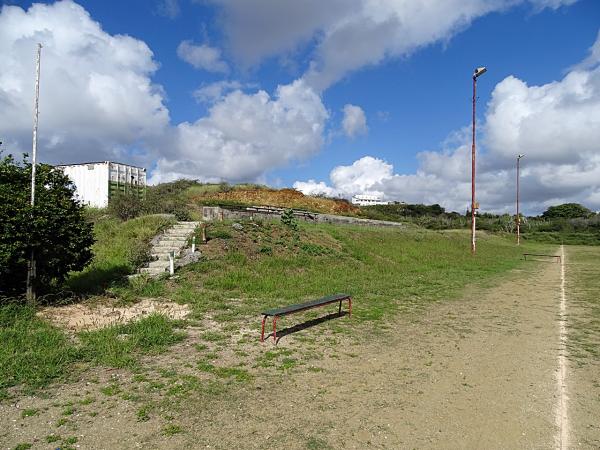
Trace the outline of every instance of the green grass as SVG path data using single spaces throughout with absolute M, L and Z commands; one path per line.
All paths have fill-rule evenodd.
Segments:
M 252 225 L 245 223 L 243 231 L 235 231 L 226 223 L 222 229 L 231 232 L 230 244 L 223 248 L 223 239 L 217 241 L 212 256 L 181 270 L 178 278 L 171 280 L 142 280 L 117 292 L 125 298 L 136 298 L 142 293 L 157 292 L 178 302 L 191 304 L 194 318 L 202 319 L 209 312 L 223 329 L 219 331 L 206 331 L 200 337 L 207 344 L 198 348 L 207 366 L 199 367 L 219 378 L 246 381 L 251 375 L 239 367 L 221 368 L 211 363 L 219 357 L 221 349 L 230 345 L 228 336 L 235 330 L 250 323 L 260 324 L 257 314 L 263 309 L 316 298 L 336 292 L 347 292 L 353 296 L 353 321 L 339 320 L 324 322 L 321 327 L 334 333 L 346 332 L 362 322 L 386 320 L 396 314 L 415 311 L 435 301 L 457 297 L 467 285 L 488 280 L 519 265 L 523 251 L 539 249 L 539 244 L 526 243 L 516 248 L 513 239 L 483 234 L 479 235 L 477 256 L 470 255 L 468 233 L 460 231 L 437 232 L 412 228 L 394 229 L 302 225 L 297 233 L 280 224 L 264 221 Z M 68 339 L 62 331 L 35 317 L 33 311 L 24 307 L 5 306 L 0 308 L 0 393 L 7 398 L 6 388 L 20 384 L 37 387 L 46 385 L 53 380 L 64 378 L 75 370 L 92 365 L 138 369 L 140 355 L 162 353 L 171 345 L 183 339 L 182 324 L 159 315 L 154 315 L 132 323 L 78 334 L 78 344 Z M 288 354 L 267 352 L 257 365 L 285 370 L 304 363 L 302 356 Z M 338 309 L 332 306 L 332 311 L 318 311 L 310 318 L 321 316 Z M 259 251 L 266 244 L 273 250 L 269 253 Z M 289 325 L 282 319 L 281 329 Z
M 0 307 L 0 386 L 0 391 L 4 392 L 5 388 L 21 384 L 33 388 L 43 387 L 56 380 L 65 379 L 72 373 L 73 363 L 82 362 L 119 368 L 136 368 L 141 354 L 156 354 L 164 351 L 171 345 L 184 339 L 184 333 L 179 330 L 183 323 L 155 314 L 125 325 L 114 326 L 95 331 L 83 332 L 79 334 L 79 344 L 72 343 L 61 330 L 36 317 L 33 310 L 24 306 L 11 305 Z M 84 399 L 82 404 L 94 401 Z
M 0 389 L 24 383 L 32 387 L 37 387 L 45 385 L 51 380 L 62 377 L 68 370 L 69 365 L 76 359 L 77 353 L 75 348 L 66 338 L 62 332 L 35 316 L 34 310 L 25 306 L 10 305 L 0 307 Z
M 39 411 L 36 409 L 26 409 L 22 411 L 21 416 L 22 418 L 31 417 L 37 415 Z
M 172 424 L 171 424 L 164 426 L 162 433 L 166 436 L 172 436 L 183 432 L 183 430 L 180 426 Z
M 255 227 L 244 226 L 254 233 L 255 249 L 239 248 L 233 244 L 224 255 L 202 261 L 181 271 L 179 279 L 167 284 L 164 295 L 192 306 L 196 316 L 200 318 L 210 311 L 218 322 L 229 322 L 255 316 L 262 309 L 316 298 L 338 292 L 347 292 L 354 297 L 354 322 L 380 320 L 395 313 L 427 304 L 433 301 L 457 296 L 466 285 L 489 278 L 518 266 L 523 252 L 540 246 L 530 242 L 517 248 L 512 236 L 507 238 L 480 233 L 477 256 L 470 255 L 468 233 L 460 231 L 437 232 L 415 229 L 389 229 L 303 225 L 300 233 L 286 233 L 282 227 L 272 223 L 259 225 L 264 229 L 262 236 Z M 274 243 L 271 254 L 259 251 L 268 242 Z
M 177 330 L 178 323 L 158 314 L 154 314 L 147 317 L 128 324 L 110 327 L 99 330 L 79 333 L 82 344 L 81 351 L 84 358 L 105 366 L 121 368 L 125 367 L 132 368 L 136 366 L 138 354 L 158 353 L 164 351 L 168 346 L 183 340 L 184 334 Z
M 85 294 L 100 293 L 112 284 L 119 281 L 126 275 L 132 273 L 149 258 L 149 241 L 162 230 L 174 223 L 174 219 L 156 215 L 151 215 L 137 218 L 123 222 L 113 218 L 106 217 L 97 221 L 94 225 L 94 233 L 96 241 L 92 248 L 94 255 L 92 263 L 81 272 L 72 273 L 66 283 L 68 288 L 77 293 Z

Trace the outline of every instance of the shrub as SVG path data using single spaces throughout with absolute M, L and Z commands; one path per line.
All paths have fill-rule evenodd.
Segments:
M 169 183 L 165 183 L 155 186 L 147 187 L 146 196 L 143 206 L 144 213 L 149 214 L 174 214 L 178 220 L 191 220 L 187 203 L 185 192 L 192 186 L 198 185 L 195 181 L 182 179 Z
M 139 216 L 142 212 L 143 208 L 143 202 L 140 198 L 138 192 L 126 192 L 124 193 L 120 192 L 110 199 L 107 210 L 109 214 L 124 221 L 132 219 Z
M 31 164 L 24 161 L 18 165 L 10 155 L 0 159 L 0 295 L 18 295 L 24 293 L 28 262 L 32 251 L 35 255 L 37 273 L 35 286 L 37 293 L 45 293 L 62 282 L 70 271 L 83 269 L 92 257 L 90 248 L 94 241 L 91 224 L 85 219 L 83 207 L 73 199 L 75 187 L 64 173 L 49 165 L 41 164 L 36 167 L 36 195 L 35 208 L 30 206 Z
M 286 226 L 292 230 L 296 231 L 298 228 L 298 223 L 296 218 L 295 217 L 292 209 L 288 209 L 282 214 L 281 219 L 281 223 Z

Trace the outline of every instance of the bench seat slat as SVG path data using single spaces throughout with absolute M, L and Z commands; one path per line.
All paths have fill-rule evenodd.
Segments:
M 334 294 L 336 295 L 327 296 L 316 300 L 303 303 L 295 304 L 284 307 L 278 308 L 273 308 L 262 312 L 261 314 L 265 316 L 280 316 L 288 314 L 302 310 L 327 304 L 332 303 L 349 298 L 351 296 L 348 294 Z

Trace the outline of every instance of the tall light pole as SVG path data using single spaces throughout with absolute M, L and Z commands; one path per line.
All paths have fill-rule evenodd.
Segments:
M 475 69 L 472 77 L 473 81 L 472 117 L 472 189 L 471 212 L 472 223 L 471 224 L 471 253 L 475 255 L 476 249 L 476 210 L 479 206 L 476 202 L 475 188 L 476 166 L 476 88 L 477 78 L 487 71 L 486 67 L 479 67 Z
M 36 75 L 35 88 L 34 111 L 33 137 L 32 150 L 32 166 L 31 189 L 31 208 L 33 216 L 35 201 L 35 182 L 36 170 L 38 121 L 39 113 L 39 92 L 40 70 L 41 49 L 42 45 L 38 42 L 36 57 Z M 35 289 L 36 267 L 35 254 L 32 246 L 28 268 L 26 284 L 26 295 L 28 303 L 31 305 L 35 305 Z
M 516 219 L 517 241 L 517 245 L 520 245 L 520 221 L 519 202 L 520 180 L 520 159 L 524 157 L 524 154 L 520 154 L 517 156 L 516 175 Z

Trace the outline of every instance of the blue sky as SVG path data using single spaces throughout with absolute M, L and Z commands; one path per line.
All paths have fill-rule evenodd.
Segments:
M 151 167 L 155 181 L 167 181 L 181 176 L 204 180 L 257 181 L 276 186 L 294 186 L 306 192 L 345 196 L 363 192 L 375 193 L 390 199 L 442 204 L 450 209 L 462 209 L 468 202 L 469 159 L 464 158 L 471 112 L 471 74 L 474 67 L 485 64 L 489 70 L 478 83 L 479 148 L 481 153 L 481 202 L 484 210 L 511 211 L 512 156 L 534 145 L 529 172 L 526 156 L 523 188 L 527 211 L 536 212 L 557 201 L 579 201 L 600 210 L 600 148 L 593 145 L 597 135 L 589 136 L 572 128 L 506 140 L 517 130 L 560 128 L 559 114 L 573 115 L 562 91 L 570 89 L 580 113 L 589 115 L 600 103 L 600 86 L 593 51 L 600 27 L 600 2 L 593 0 L 468 0 L 448 12 L 442 2 L 431 2 L 429 11 L 403 11 L 402 1 L 386 0 L 380 11 L 367 0 L 351 0 L 353 10 L 336 0 L 328 7 L 311 0 L 300 11 L 294 2 L 263 0 L 236 1 L 150 0 L 49 2 L 46 8 L 34 10 L 32 1 L 5 1 L 0 20 L 5 27 L 0 53 L 5 61 L 33 57 L 34 39 L 44 39 L 40 157 L 52 163 L 115 158 Z M 30 104 L 29 80 L 11 90 L 31 65 L 25 64 L 0 78 L 0 102 Z M 0 126 L 0 135 L 11 148 L 27 150 L 27 123 L 31 116 L 23 106 L 22 126 Z M 199 102 L 196 90 L 225 80 L 234 87 L 215 98 Z M 592 91 L 590 99 L 577 97 L 579 89 L 564 81 L 573 70 L 588 76 L 578 81 Z M 354 20 L 358 7 L 363 12 L 344 39 L 335 38 L 345 19 Z M 64 110 L 80 98 L 82 104 L 76 128 Z M 277 95 L 277 86 L 292 86 L 284 101 Z M 101 82 L 78 83 L 99 72 L 105 77 Z M 60 105 L 59 91 L 67 90 L 73 100 Z M 72 83 L 58 76 L 66 66 L 71 69 Z M 138 58 L 135 48 L 140 43 L 150 50 Z M 552 174 L 563 174 L 564 184 L 552 182 Z M 574 135 L 589 138 L 574 147 Z M 117 35 L 131 36 L 135 42 L 121 42 Z M 345 105 L 354 105 L 353 114 L 343 112 Z M 124 114 L 121 105 L 131 105 L 131 114 Z M 67 37 L 57 38 L 66 29 L 73 30 Z M 90 39 L 88 26 L 98 24 Z M 107 91 L 110 102 L 99 98 Z M 44 122 L 48 109 L 53 117 Z M 554 149 L 545 154 L 549 141 Z M 599 118 L 587 118 L 595 126 Z M 511 118 L 525 116 L 516 124 Z M 582 183 L 580 173 L 591 182 Z M 117 105 L 121 110 L 108 116 Z M 131 78 L 131 86 L 120 81 Z

